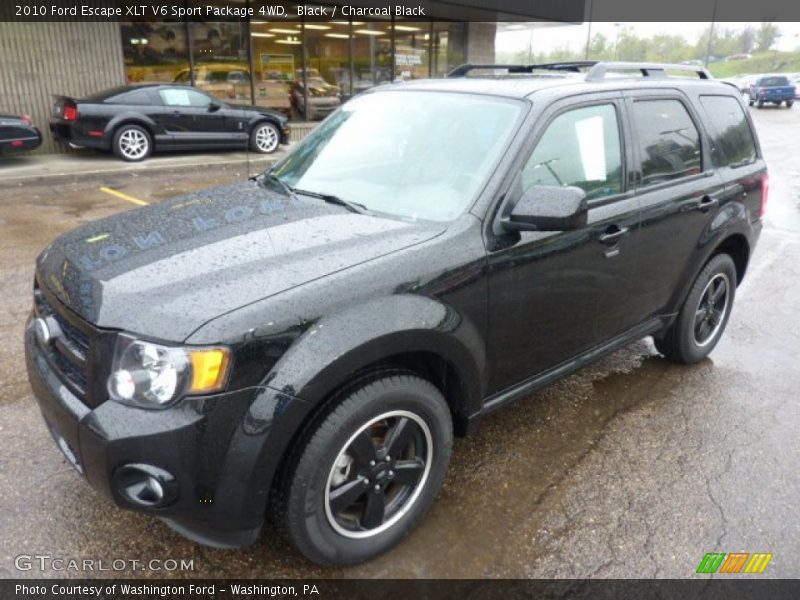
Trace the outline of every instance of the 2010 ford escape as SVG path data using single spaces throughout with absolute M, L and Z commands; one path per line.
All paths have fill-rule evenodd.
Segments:
M 483 415 L 648 334 L 667 359 L 691 364 L 709 355 L 722 334 L 759 233 L 767 195 L 767 173 L 749 117 L 736 88 L 711 80 L 703 69 L 676 78 L 667 66 L 582 63 L 511 68 L 509 75 L 482 77 L 468 65 L 444 79 L 386 86 L 360 95 L 335 112 L 283 160 L 254 180 L 217 187 L 88 224 L 54 241 L 37 259 L 33 311 L 24 340 L 30 381 L 52 436 L 73 466 L 120 507 L 152 513 L 195 541 L 234 548 L 254 542 L 269 517 L 307 557 L 323 564 L 351 564 L 391 548 L 424 517 L 443 482 L 454 434 L 469 433 Z M 541 67 L 554 75 L 535 77 Z

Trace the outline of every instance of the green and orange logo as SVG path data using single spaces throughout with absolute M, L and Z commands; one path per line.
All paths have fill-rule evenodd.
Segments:
M 763 573 L 773 556 L 773 553 L 752 553 L 740 552 L 738 553 L 706 553 L 696 571 L 698 573 L 706 574 L 721 573 L 734 574 L 745 573 L 758 574 Z

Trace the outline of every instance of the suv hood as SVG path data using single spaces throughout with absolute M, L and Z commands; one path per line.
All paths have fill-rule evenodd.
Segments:
M 248 181 L 196 192 L 90 223 L 62 236 L 43 251 L 37 262 L 37 279 L 75 313 L 99 327 L 119 329 L 164 340 L 181 341 L 212 318 L 296 286 L 431 239 L 443 231 L 443 225 L 419 224 L 346 212 L 346 208 L 303 197 L 289 198 Z

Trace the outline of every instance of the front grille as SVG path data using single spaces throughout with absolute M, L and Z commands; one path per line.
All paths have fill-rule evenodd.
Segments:
M 54 298 L 37 285 L 34 289 L 34 308 L 35 316 L 46 321 L 53 337 L 50 343 L 41 348 L 51 367 L 72 393 L 89 406 L 94 404 L 90 387 L 93 349 L 93 335 L 91 326 L 64 307 Z

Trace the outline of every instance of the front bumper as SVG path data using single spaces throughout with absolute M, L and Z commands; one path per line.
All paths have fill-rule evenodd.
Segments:
M 255 387 L 206 397 L 188 398 L 167 410 L 145 410 L 110 401 L 102 402 L 94 408 L 87 406 L 62 383 L 51 367 L 29 321 L 25 334 L 26 365 L 32 388 L 47 426 L 63 453 L 91 485 L 122 508 L 153 514 L 184 535 L 198 542 L 219 547 L 243 547 L 256 541 L 263 525 L 269 492 L 278 463 L 291 438 L 307 414 L 305 402 L 266 387 Z M 125 494 L 115 477 L 123 466 L 148 464 L 173 476 L 174 496 L 166 505 L 142 506 Z

